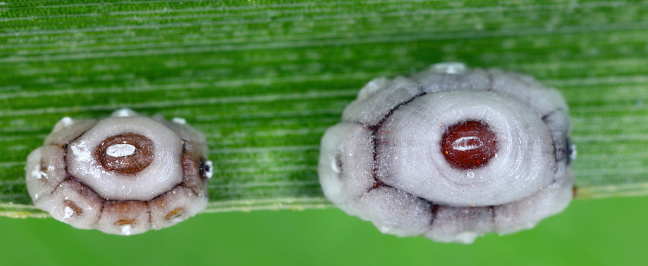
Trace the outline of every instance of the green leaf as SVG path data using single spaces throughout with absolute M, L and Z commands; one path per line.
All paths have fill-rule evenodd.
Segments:
M 168 117 L 182 117 L 208 136 L 210 159 L 216 163 L 216 175 L 210 182 L 210 212 L 322 207 L 330 205 L 320 191 L 316 170 L 320 137 L 327 128 L 339 121 L 342 108 L 354 98 L 359 88 L 373 77 L 415 73 L 436 62 L 460 61 L 474 67 L 496 67 L 532 74 L 541 81 L 562 91 L 569 102 L 573 119 L 573 139 L 579 154 L 573 165 L 581 198 L 648 194 L 648 74 L 648 3 L 636 1 L 374 1 L 352 2 L 326 1 L 133 1 L 62 1 L 7 1 L 0 4 L 0 215 L 17 217 L 46 215 L 33 208 L 24 183 L 24 163 L 29 152 L 39 146 L 60 117 L 93 118 L 106 116 L 116 108 L 128 107 L 147 115 L 160 113 Z

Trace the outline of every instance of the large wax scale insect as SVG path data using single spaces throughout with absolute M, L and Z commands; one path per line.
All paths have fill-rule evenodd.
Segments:
M 319 167 L 320 182 L 327 198 L 346 212 L 372 222 L 383 232 L 403 236 L 423 235 L 437 241 L 470 243 L 478 236 L 488 232 L 508 233 L 532 227 L 545 217 L 561 212 L 571 201 L 573 180 L 569 167 L 575 153 L 569 139 L 570 124 L 566 102 L 557 90 L 545 87 L 529 76 L 495 69 L 468 69 L 461 63 L 434 64 L 429 70 L 408 77 L 397 77 L 392 80 L 382 77 L 374 79 L 362 88 L 356 100 L 344 109 L 341 122 L 328 130 L 322 140 Z

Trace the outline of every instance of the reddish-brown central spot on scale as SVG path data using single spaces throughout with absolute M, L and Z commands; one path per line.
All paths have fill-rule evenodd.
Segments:
M 441 142 L 441 152 L 449 164 L 453 167 L 465 170 L 480 168 L 489 162 L 495 155 L 497 151 L 497 143 L 495 133 L 489 129 L 488 125 L 478 121 L 469 120 L 458 123 L 447 128 L 442 137 Z
M 98 146 L 94 156 L 104 169 L 122 174 L 135 174 L 143 170 L 152 163 L 154 156 L 154 146 L 152 141 L 146 137 L 138 134 L 130 133 L 126 133 L 107 138 Z

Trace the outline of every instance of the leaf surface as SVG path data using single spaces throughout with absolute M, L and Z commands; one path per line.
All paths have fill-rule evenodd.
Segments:
M 9 1 L 0 3 L 0 215 L 17 217 L 45 215 L 32 207 L 24 182 L 24 163 L 29 152 L 40 145 L 55 123 L 63 117 L 95 118 L 109 115 L 114 109 L 128 107 L 148 116 L 159 113 L 169 118 L 181 117 L 207 135 L 211 159 L 216 163 L 215 176 L 210 182 L 210 212 L 264 209 L 298 209 L 329 206 L 320 189 L 316 171 L 320 138 L 326 129 L 339 121 L 341 112 L 366 82 L 375 77 L 405 75 L 420 71 L 434 63 L 458 60 L 474 67 L 496 67 L 531 74 L 543 83 L 558 88 L 568 100 L 573 121 L 573 140 L 579 151 L 573 167 L 580 198 L 648 195 L 648 74 L 648 3 L 639 1 L 381 1 L 346 2 L 334 1 L 92 1 L 57 1 Z

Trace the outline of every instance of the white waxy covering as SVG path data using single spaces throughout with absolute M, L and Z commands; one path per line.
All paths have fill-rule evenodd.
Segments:
M 377 146 L 378 178 L 387 184 L 439 204 L 451 206 L 487 206 L 507 203 L 530 195 L 552 182 L 555 161 L 551 135 L 542 120 L 516 101 L 487 91 L 476 91 L 461 90 L 432 93 L 422 96 L 394 111 L 377 132 L 378 145 Z M 454 169 L 447 161 L 441 152 L 441 137 L 448 126 L 471 120 L 486 122 L 498 137 L 499 150 L 496 157 L 491 160 L 486 167 L 469 170 Z
M 130 117 L 113 117 L 104 119 L 94 127 L 68 145 L 68 169 L 71 174 L 94 189 L 98 194 L 104 198 L 112 200 L 149 200 L 163 192 L 167 191 L 179 184 L 182 180 L 182 168 L 178 159 L 182 153 L 182 141 L 177 134 L 163 124 L 150 118 L 138 116 Z M 119 135 L 125 133 L 129 133 L 141 135 L 152 141 L 155 155 L 150 165 L 135 175 L 130 174 L 123 174 L 112 171 L 107 171 L 95 157 L 95 153 L 101 143 L 109 137 Z M 109 147 L 120 146 L 124 144 L 117 144 Z
M 358 93 L 358 98 L 345 109 L 341 123 L 328 130 L 322 140 L 318 170 L 323 191 L 329 200 L 348 213 L 372 222 L 382 232 L 403 236 L 423 235 L 436 241 L 470 243 L 477 237 L 490 232 L 509 233 L 533 227 L 541 220 L 566 208 L 572 197 L 573 178 L 569 170 L 569 164 L 574 152 L 568 139 L 570 124 L 565 101 L 557 90 L 544 87 L 530 76 L 493 69 L 469 69 L 458 63 L 447 63 L 434 66 L 409 78 L 399 77 L 392 80 L 382 77 L 372 80 Z M 467 169 L 451 165 L 442 153 L 442 137 L 449 127 L 468 121 L 479 121 L 495 134 L 497 146 L 495 155 L 485 164 Z
M 110 234 L 130 235 L 171 226 L 196 214 L 205 208 L 208 200 L 206 181 L 211 175 L 211 162 L 206 160 L 207 149 L 204 135 L 185 124 L 177 126 L 158 116 L 153 119 L 141 116 L 129 109 L 119 109 L 111 117 L 100 120 L 75 120 L 65 117 L 57 124 L 43 145 L 29 155 L 26 168 L 26 184 L 35 206 L 50 213 L 55 218 L 80 229 L 97 229 Z

